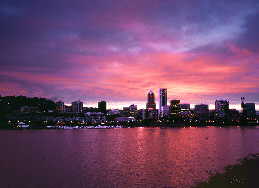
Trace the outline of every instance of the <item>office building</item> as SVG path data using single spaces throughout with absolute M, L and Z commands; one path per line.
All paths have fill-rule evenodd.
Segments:
M 170 111 L 169 106 L 167 105 L 163 106 L 162 105 L 159 115 L 160 113 L 160 117 L 165 117 L 169 115 Z
M 226 118 L 228 114 L 229 110 L 229 101 L 225 100 L 216 100 L 215 103 L 215 115 L 216 119 L 219 119 Z
M 162 108 L 162 107 L 167 106 L 167 89 L 163 88 L 159 89 L 159 100 L 160 98 L 159 103 L 159 109 L 161 112 Z
M 83 111 L 83 102 L 79 101 L 76 101 L 72 102 L 72 112 L 75 113 L 82 113 Z
M 148 120 L 146 119 L 150 120 L 154 120 L 158 118 L 158 110 L 154 109 L 142 109 L 142 110 L 141 114 L 142 112 L 142 119 L 144 120 Z
M 61 113 L 65 112 L 65 107 L 64 103 L 65 102 L 60 101 L 56 102 L 56 108 L 57 112 L 60 112 Z
M 195 105 L 195 106 L 194 110 L 195 114 L 199 120 L 208 120 L 209 118 L 209 108 L 207 104 L 198 104 L 200 105 Z
M 98 102 L 98 110 L 103 113 L 106 113 L 107 108 L 107 104 L 106 101 L 102 101 Z
M 132 104 L 132 105 L 129 106 L 129 111 L 137 111 L 137 105 Z
M 180 100 L 171 100 L 170 103 L 170 107 L 169 108 L 171 116 L 172 115 L 178 115 L 181 110 L 180 105 Z
M 151 90 L 148 92 L 147 99 L 146 109 L 151 110 L 155 110 L 156 109 L 155 96 L 152 90 Z
M 181 111 L 189 111 L 190 109 L 190 104 L 180 104 L 180 107 Z
M 160 117 L 164 117 L 164 116 L 168 115 L 169 110 L 168 110 L 169 108 L 167 104 L 167 89 L 165 88 L 160 88 L 159 91 L 159 115 Z

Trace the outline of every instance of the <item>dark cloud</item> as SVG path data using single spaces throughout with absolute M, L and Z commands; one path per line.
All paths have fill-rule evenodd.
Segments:
M 244 69 L 243 73 L 231 74 L 226 81 L 236 82 L 239 76 L 243 76 L 240 80 L 246 83 L 253 82 L 258 78 L 258 58 L 257 54 L 259 47 L 258 0 L 220 0 L 214 1 L 200 0 L 196 1 L 178 0 L 93 0 L 79 0 L 75 1 L 69 0 L 36 0 L 1 0 L 0 5 L 0 57 L 1 81 L 8 85 L 8 83 L 14 83 L 21 88 L 25 88 L 28 93 L 35 91 L 39 94 L 49 96 L 56 96 L 60 93 L 67 98 L 72 99 L 75 92 L 79 95 L 85 95 L 88 100 L 95 100 L 100 94 L 110 99 L 112 95 L 118 95 L 117 100 L 134 99 L 134 93 L 127 97 L 128 90 L 123 91 L 119 94 L 118 90 L 120 83 L 113 79 L 117 76 L 124 78 L 123 74 L 129 77 L 125 83 L 136 81 L 135 77 L 131 79 L 132 75 L 139 74 L 138 67 L 144 71 L 143 75 L 150 74 L 139 85 L 149 86 L 157 82 L 152 79 L 152 75 L 156 76 L 157 72 L 152 72 L 151 66 L 155 65 L 154 69 L 165 70 L 161 75 L 172 75 L 172 81 L 178 75 L 173 69 L 170 63 L 162 63 L 166 61 L 174 63 L 178 61 L 188 69 L 188 64 L 195 64 L 194 60 L 200 62 L 207 68 L 205 61 L 212 66 L 224 69 L 223 65 L 231 67 L 238 66 Z M 156 56 L 155 64 L 150 58 L 154 54 L 163 52 L 172 53 L 174 57 L 172 59 L 166 55 Z M 197 82 L 204 78 L 183 69 L 183 76 L 188 78 L 188 74 L 194 75 Z M 248 95 L 255 97 L 250 93 L 259 93 L 255 84 L 250 87 L 251 91 Z M 125 71 L 117 72 L 112 70 L 119 66 L 126 66 Z M 220 84 L 217 79 L 211 79 L 207 82 Z M 44 79 L 53 81 L 49 85 Z M 177 53 L 185 58 L 178 58 Z M 134 71 L 129 72 L 135 66 Z M 250 81 L 249 76 L 254 79 Z M 38 75 L 42 75 L 43 79 Z M 129 88 L 133 88 L 132 84 Z
M 258 22 L 259 18 L 259 13 L 257 10 L 257 12 L 248 16 L 247 15 L 246 21 L 243 27 L 244 27 L 245 31 L 240 37 L 238 41 L 239 45 L 243 48 L 254 51 L 254 52 L 258 52 L 259 50 L 259 34 L 258 36 L 259 30 L 259 26 Z

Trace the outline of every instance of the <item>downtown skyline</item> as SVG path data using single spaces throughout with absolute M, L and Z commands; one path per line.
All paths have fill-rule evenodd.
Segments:
M 241 111 L 242 109 L 241 104 L 243 96 L 241 99 L 240 97 L 240 102 L 239 104 L 235 104 L 231 103 L 232 102 L 227 99 L 221 98 L 216 98 L 213 102 L 213 103 L 202 103 L 193 104 L 185 102 L 181 99 L 177 98 L 167 98 L 167 93 L 168 89 L 166 88 L 160 88 L 157 93 L 154 91 L 150 89 L 146 94 L 146 101 L 142 102 L 143 101 L 136 101 L 132 103 L 130 103 L 126 102 L 117 104 L 112 102 L 106 101 L 108 109 L 122 109 L 131 105 L 137 105 L 138 109 L 148 109 L 147 105 L 150 101 L 149 96 L 150 92 L 154 95 L 154 99 L 150 99 L 152 104 L 152 100 L 154 100 L 155 109 L 159 110 L 160 111 L 161 109 L 160 104 L 162 103 L 161 107 L 162 106 L 170 107 L 170 101 L 173 100 L 180 100 L 182 105 L 183 104 L 189 104 L 191 109 L 194 109 L 195 105 L 198 105 L 203 104 L 208 105 L 208 106 L 210 110 L 214 110 L 215 108 L 215 101 L 218 100 L 229 101 L 229 105 L 230 109 L 235 109 Z M 76 101 L 80 101 L 83 102 L 83 106 L 86 107 L 94 107 L 94 108 L 98 107 L 98 103 L 102 101 L 103 100 L 97 101 L 94 103 L 88 103 L 80 99 Z M 255 104 L 255 109 L 259 111 L 259 104 Z M 254 103 L 254 101 L 248 101 L 244 98 L 244 101 L 250 103 Z M 65 105 L 70 106 L 73 102 L 69 103 L 65 103 Z M 161 90 L 166 90 L 162 92 L 161 91 Z M 165 97 L 167 99 L 162 99 Z
M 11 1 L 2 0 L 0 4 L 0 27 L 0 47 L 2 52 L 0 56 L 0 95 L 20 95 L 42 97 L 64 101 L 67 105 L 76 100 L 82 100 L 86 106 L 97 106 L 97 102 L 103 100 L 108 101 L 108 108 L 120 108 L 133 104 L 137 104 L 139 108 L 145 108 L 146 102 L 146 95 L 150 88 L 154 91 L 158 109 L 159 101 L 158 89 L 163 88 L 168 88 L 168 100 L 179 99 L 182 103 L 199 104 L 214 104 L 216 99 L 225 99 L 230 101 L 230 107 L 240 109 L 240 97 L 245 97 L 247 102 L 254 102 L 259 105 L 259 23 L 259 4 L 257 0 L 226 1 L 181 1 L 177 0 L 171 1 L 148 0 L 137 1 L 95 0 L 97 1 L 82 0 L 72 1 L 68 0 L 58 1 Z

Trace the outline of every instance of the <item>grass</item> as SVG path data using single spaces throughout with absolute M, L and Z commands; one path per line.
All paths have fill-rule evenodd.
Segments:
M 241 160 L 239 164 L 228 166 L 226 167 L 224 172 L 222 173 L 217 173 L 211 177 L 210 177 L 208 181 L 199 183 L 199 184 L 194 187 L 197 188 L 259 188 L 259 154 L 253 154 Z

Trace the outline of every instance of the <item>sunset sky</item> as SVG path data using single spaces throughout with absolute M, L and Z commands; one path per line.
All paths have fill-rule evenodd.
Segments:
M 259 103 L 259 0 L 253 0 L 127 0 L 0 0 L 0 92 L 1 96 L 10 95 L 21 95 L 43 97 L 62 100 L 68 103 L 80 99 L 88 106 L 95 106 L 98 100 L 107 100 L 110 107 L 116 107 L 127 106 L 133 103 L 143 107 L 146 101 L 146 95 L 149 89 L 153 89 L 158 104 L 158 88 L 168 88 L 168 99 L 181 99 L 182 102 L 194 104 L 201 103 L 213 104 L 216 99 L 229 99 L 231 104 L 238 104 L 242 96 L 246 97 L 246 101 Z

